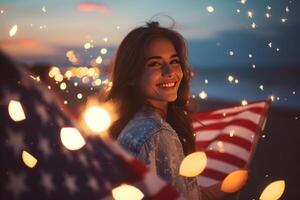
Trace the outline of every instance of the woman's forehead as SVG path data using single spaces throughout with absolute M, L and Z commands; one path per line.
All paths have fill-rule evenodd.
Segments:
M 172 56 L 177 54 L 176 50 L 173 44 L 169 39 L 165 38 L 156 38 L 152 40 L 151 40 L 145 48 L 145 56 L 146 58 L 151 57 L 159 56 L 167 58 L 171 58 Z

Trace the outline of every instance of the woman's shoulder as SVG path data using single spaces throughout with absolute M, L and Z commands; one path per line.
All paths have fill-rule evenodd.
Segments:
M 138 113 L 129 122 L 121 132 L 117 140 L 124 148 L 135 155 L 136 155 L 143 144 L 152 137 L 154 137 L 158 133 L 162 131 L 164 132 L 168 132 L 171 134 L 176 134 L 169 124 L 165 123 L 163 119 L 156 115 L 148 115 L 144 113 Z

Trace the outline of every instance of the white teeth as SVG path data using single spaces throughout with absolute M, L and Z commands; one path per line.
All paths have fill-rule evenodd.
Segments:
M 159 84 L 159 87 L 166 88 L 174 87 L 175 85 L 174 81 L 173 83 L 165 83 Z

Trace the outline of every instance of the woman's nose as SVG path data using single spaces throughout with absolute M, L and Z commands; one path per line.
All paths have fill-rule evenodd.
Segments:
M 165 76 L 172 77 L 174 72 L 169 64 L 165 63 L 164 62 L 162 69 L 162 76 Z

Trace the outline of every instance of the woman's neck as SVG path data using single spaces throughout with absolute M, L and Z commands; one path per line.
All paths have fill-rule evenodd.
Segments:
M 166 119 L 167 113 L 168 102 L 160 101 L 156 100 L 148 99 L 148 101 L 151 105 L 153 107 L 158 110 L 159 113 L 163 119 Z

